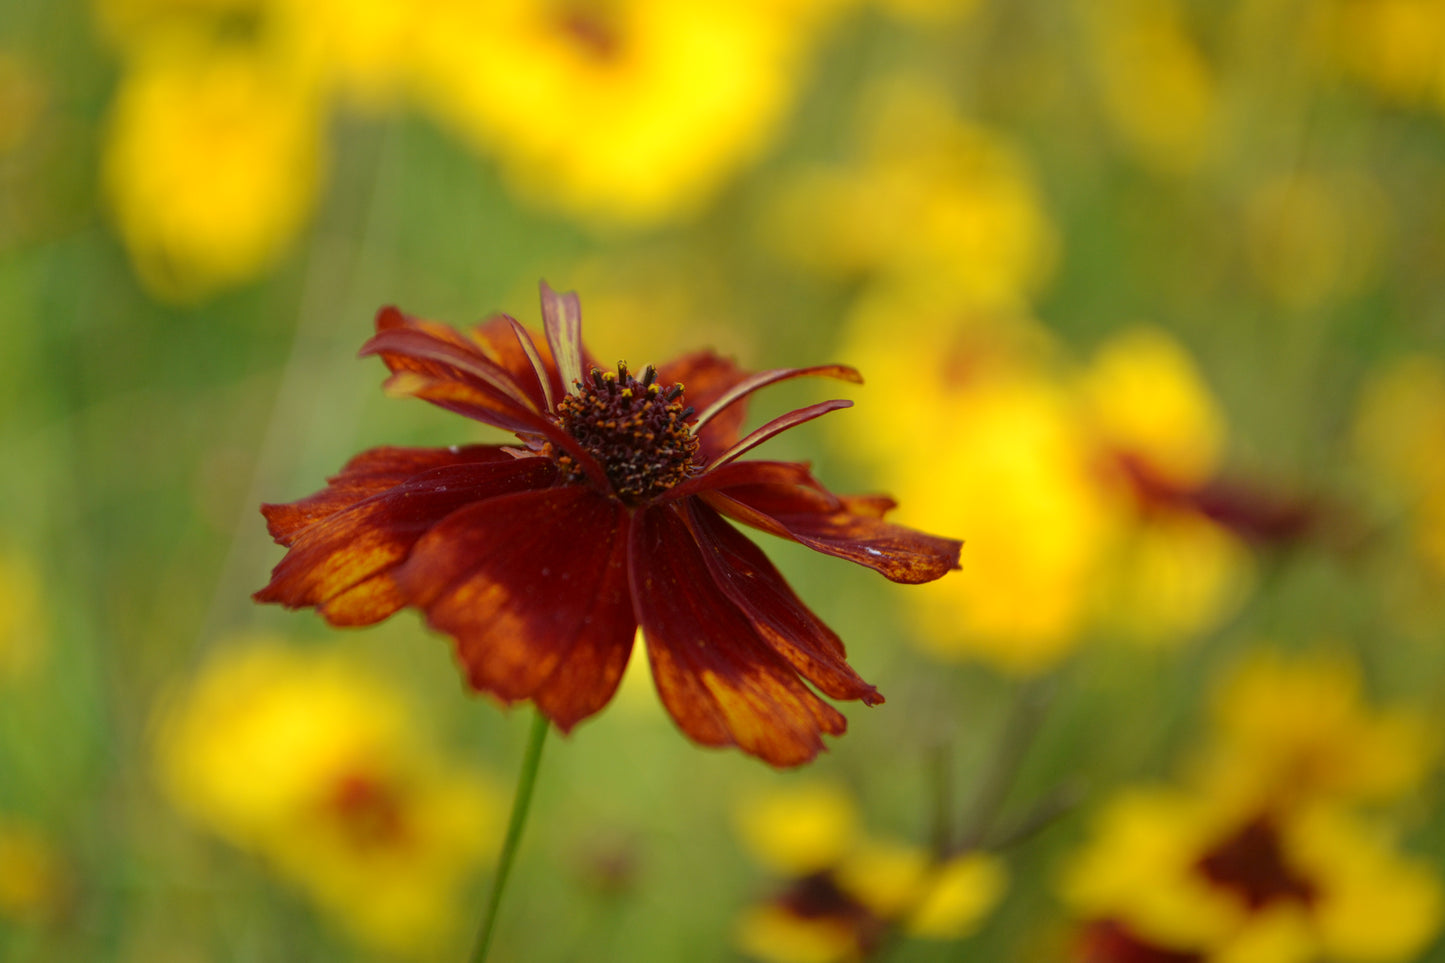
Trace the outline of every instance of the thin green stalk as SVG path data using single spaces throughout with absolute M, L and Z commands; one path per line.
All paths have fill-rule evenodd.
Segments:
M 471 958 L 472 963 L 483 963 L 487 959 L 501 900 L 526 822 L 543 748 L 550 725 L 548 718 L 538 710 L 535 715 L 515 793 L 507 832 L 494 877 L 489 899 Z

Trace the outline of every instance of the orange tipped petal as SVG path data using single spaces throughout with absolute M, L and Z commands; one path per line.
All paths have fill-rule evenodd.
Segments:
M 633 521 L 631 549 L 631 588 L 634 607 L 640 619 L 659 696 L 679 727 L 694 741 L 711 746 L 733 745 L 780 768 L 807 762 L 823 749 L 822 734 L 840 735 L 846 728 L 846 719 L 814 693 L 801 681 L 796 670 L 768 645 L 738 607 L 717 587 L 699 546 L 675 504 L 642 508 Z
M 750 621 L 757 632 L 777 653 L 783 656 L 803 678 L 834 699 L 863 701 L 867 705 L 881 704 L 885 699 L 847 664 L 843 642 L 796 595 L 758 547 L 698 499 L 688 501 L 686 518 L 718 587 Z
M 420 540 L 406 563 L 393 574 L 408 602 L 425 610 L 429 625 L 452 636 L 472 686 L 508 702 L 531 697 L 564 731 L 607 703 L 619 682 L 636 630 L 627 584 L 627 515 L 619 504 L 583 486 L 563 486 L 491 499 L 458 511 Z
M 957 568 L 962 541 L 934 536 L 881 520 L 884 498 L 841 499 L 807 487 L 764 484 L 721 488 L 701 493 L 701 498 L 724 515 L 748 525 L 807 546 L 822 553 L 849 560 L 876 570 L 892 581 L 910 584 L 932 581 Z
M 550 461 L 540 458 L 490 460 L 440 465 L 372 495 L 357 495 L 359 500 L 288 534 L 290 549 L 273 571 L 270 583 L 253 597 L 258 601 L 278 603 L 293 608 L 314 606 L 337 625 L 369 624 L 391 615 L 403 603 L 400 595 L 387 585 L 393 569 L 406 558 L 420 538 L 447 516 L 475 502 L 549 485 L 557 472 Z M 325 493 L 302 502 L 325 498 Z

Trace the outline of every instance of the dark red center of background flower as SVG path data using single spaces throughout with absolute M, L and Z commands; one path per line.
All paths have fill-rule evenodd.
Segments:
M 1252 910 L 1258 910 L 1274 901 L 1289 899 L 1308 904 L 1314 900 L 1317 892 L 1309 880 L 1299 877 L 1287 862 L 1278 828 L 1266 817 L 1259 817 L 1218 845 L 1197 864 L 1198 870 L 1212 883 L 1238 894 Z
M 618 498 L 629 505 L 645 502 L 686 479 L 692 472 L 699 444 L 687 422 L 694 409 L 682 406 L 683 387 L 679 383 L 666 388 L 655 383 L 656 370 L 648 365 L 641 380 L 634 378 L 622 362 L 615 372 L 596 369 L 556 406 L 557 423 L 600 463 Z M 572 481 L 582 481 L 586 475 L 570 456 L 552 449 L 549 453 Z

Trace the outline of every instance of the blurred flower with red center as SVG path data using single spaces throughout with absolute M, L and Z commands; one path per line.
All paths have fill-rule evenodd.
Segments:
M 384 949 L 431 952 L 451 938 L 462 919 L 458 899 L 477 866 L 492 857 L 500 839 L 502 803 L 489 780 L 444 758 L 417 725 L 417 715 L 393 686 L 339 653 L 303 651 L 266 638 L 227 645 L 162 703 L 155 749 L 159 781 L 169 801 L 190 819 L 235 846 L 258 855 L 273 872 L 297 886 L 361 942 Z
M 1362 700 L 1357 668 L 1337 656 L 1284 657 L 1260 652 L 1216 689 L 1212 736 L 1180 785 L 1130 787 L 1117 795 L 1096 815 L 1090 839 L 1066 866 L 1061 882 L 1063 899 L 1081 923 L 1071 958 L 1081 963 L 1306 963 L 1317 960 L 1389 962 L 1412 959 L 1445 923 L 1445 890 L 1434 867 L 1401 854 L 1393 845 L 1393 826 L 1358 811 L 1358 804 L 1400 800 L 1418 789 L 1436 755 L 1422 718 L 1397 707 L 1374 709 Z
M 263 506 L 273 538 L 290 549 L 256 599 L 296 608 L 314 606 L 334 626 L 372 625 L 408 605 L 423 610 L 431 626 L 452 636 L 471 686 L 509 703 L 530 699 L 564 732 L 602 708 L 616 691 L 640 624 L 660 698 L 681 729 L 700 745 L 737 747 L 776 766 L 800 765 L 822 749 L 822 734 L 841 735 L 847 720 L 805 684 L 835 699 L 880 703 L 882 697 L 847 664 L 842 641 L 801 602 L 764 555 L 728 518 L 873 569 L 897 583 L 926 583 L 956 568 L 961 543 L 884 522 L 895 502 L 883 496 L 835 496 L 814 479 L 805 464 L 738 459 L 773 436 L 852 402 L 827 401 L 789 412 L 742 436 L 745 398 L 759 388 L 806 374 L 861 381 L 854 369 L 839 365 L 747 373 L 710 352 L 694 353 L 637 378 L 624 364 L 604 373 L 582 347 L 579 300 L 542 285 L 546 343 L 538 346 L 515 320 L 502 315 L 466 334 L 386 307 L 362 355 L 379 355 L 393 372 L 387 387 L 516 434 L 522 445 L 374 449 L 353 458 L 323 491 L 295 503 Z
M 1412 959 L 1441 928 L 1442 892 L 1438 876 L 1425 864 L 1398 854 L 1381 827 L 1338 804 L 1326 803 L 1270 809 L 1241 804 L 1224 793 L 1171 787 L 1135 788 L 1116 797 L 1098 817 L 1092 839 L 1068 866 L 1063 882 L 1064 900 L 1083 921 L 1076 959 L 1093 963 L 1198 959 L 1203 963 L 1307 963 L 1312 960 L 1385 961 Z
M 738 921 L 737 942 L 747 955 L 774 963 L 841 963 L 869 958 L 896 934 L 935 940 L 957 940 L 975 931 L 997 904 L 1007 882 L 1003 864 L 989 853 L 970 851 L 939 858 L 909 844 L 863 837 L 851 798 L 835 787 L 824 784 L 804 784 L 748 801 L 739 811 L 739 828 L 747 847 L 760 862 L 790 879 L 776 895 L 749 908 Z

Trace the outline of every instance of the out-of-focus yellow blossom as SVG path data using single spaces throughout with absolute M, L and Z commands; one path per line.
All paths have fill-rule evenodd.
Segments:
M 893 841 L 868 838 L 857 831 L 858 821 L 849 796 L 826 784 L 805 784 L 748 800 L 738 812 L 745 843 L 761 862 L 792 877 L 790 885 L 776 897 L 750 908 L 740 919 L 736 938 L 741 949 L 750 956 L 773 963 L 841 963 L 866 959 L 890 929 L 897 928 L 911 936 L 930 939 L 959 939 L 974 931 L 1000 900 L 1007 882 L 1004 867 L 993 855 L 975 851 L 940 860 L 919 848 Z
M 417 66 L 419 93 L 432 108 L 499 161 L 512 182 L 532 198 L 604 225 L 645 225 L 693 213 L 734 172 L 757 157 L 768 144 L 793 98 L 805 35 L 797 30 L 797 17 L 757 2 L 628 0 L 599 4 L 531 0 L 497 0 L 485 4 L 439 3 L 423 39 Z
M 1066 904 L 1084 924 L 1090 961 L 1187 958 L 1204 963 L 1309 963 L 1322 959 L 1379 963 L 1411 959 L 1445 925 L 1445 889 L 1432 869 L 1395 851 L 1388 828 L 1363 819 L 1349 804 L 1403 794 L 1417 784 L 1430 757 L 1423 720 L 1402 713 L 1372 712 L 1361 704 L 1357 669 L 1339 657 L 1258 655 L 1216 688 L 1213 728 L 1202 764 L 1181 785 L 1141 787 L 1122 792 L 1098 813 L 1090 840 L 1066 867 L 1060 885 Z
M 27 679 L 37 667 L 46 650 L 47 632 L 42 616 L 41 583 L 30 559 L 22 554 L 0 552 L 0 684 L 14 683 Z
M 857 841 L 859 831 L 857 814 L 851 799 L 843 790 L 831 784 L 810 782 L 760 796 L 739 807 L 737 821 L 740 834 L 753 855 L 769 869 L 783 875 L 802 876 L 837 865 Z
M 888 393 L 888 401 L 850 426 L 848 448 L 873 459 L 882 486 L 899 497 L 903 520 L 916 518 L 966 537 L 963 565 L 969 576 L 919 587 L 909 598 L 921 626 L 920 642 L 941 657 L 979 656 L 1008 671 L 1034 673 L 1055 664 L 1093 626 L 1106 625 L 1143 641 L 1178 641 L 1213 624 L 1236 606 L 1250 574 L 1249 553 L 1238 537 L 1202 512 L 1196 494 L 1218 474 L 1225 433 L 1222 415 L 1186 354 L 1161 331 L 1128 330 L 1103 346 L 1090 366 L 1076 370 L 1035 326 L 1025 321 L 971 309 L 946 312 L 936 302 L 885 293 L 862 300 L 849 323 L 843 355 L 869 358 L 870 391 Z M 900 319 L 907 319 L 909 336 L 899 337 Z M 869 431 L 868 417 L 888 419 Z
M 1337 0 L 1331 5 L 1332 49 L 1342 68 L 1364 81 L 1385 97 L 1404 103 L 1422 103 L 1445 107 L 1445 3 L 1440 0 Z
M 1421 355 L 1402 358 L 1377 373 L 1365 386 L 1352 433 L 1354 449 L 1397 504 L 1411 507 L 1414 535 L 1422 557 L 1437 576 L 1445 577 L 1445 448 L 1433 440 L 1445 437 L 1445 363 L 1437 357 Z
M 1372 709 L 1364 700 L 1358 666 L 1341 654 L 1287 658 L 1273 651 L 1256 652 L 1217 688 L 1214 700 L 1215 736 L 1205 764 L 1213 779 L 1231 784 L 1236 792 L 1277 801 L 1297 797 L 1378 800 L 1400 797 L 1419 786 L 1438 750 L 1423 713 L 1401 708 Z
M 393 688 L 336 655 L 299 652 L 266 639 L 227 646 L 164 706 L 156 746 L 161 783 L 174 804 L 192 819 L 236 845 L 257 852 L 280 873 L 298 884 L 360 938 L 381 946 L 418 951 L 445 937 L 458 919 L 457 895 L 479 863 L 491 856 L 498 841 L 501 805 L 494 790 L 476 775 L 445 763 L 424 741 L 407 706 Z
M 252 278 L 279 257 L 298 232 L 315 203 L 322 163 L 320 90 L 311 71 L 246 44 L 211 45 L 187 34 L 171 34 L 154 42 L 126 71 L 113 106 L 103 161 L 103 179 L 118 228 L 140 277 L 156 295 L 188 301 Z
M 1410 960 L 1440 928 L 1444 904 L 1440 882 L 1425 864 L 1398 855 L 1379 831 L 1342 808 L 1323 804 L 1264 811 L 1241 807 L 1235 798 L 1156 786 L 1122 793 L 1099 814 L 1091 840 L 1066 868 L 1060 890 L 1071 911 L 1082 920 L 1113 920 L 1142 942 L 1166 951 L 1198 953 L 1202 963 L 1305 963 L 1322 958 L 1345 961 Z
M 1297 308 L 1310 308 L 1358 291 L 1375 275 L 1388 224 L 1389 199 L 1375 182 L 1360 172 L 1335 174 L 1292 174 L 1264 182 L 1248 199 L 1244 220 L 1246 248 L 1250 266 L 1267 293 L 1281 304 Z
M 905 79 L 877 86 L 866 99 L 860 119 L 856 161 L 849 164 L 805 170 L 782 192 L 769 226 L 770 238 L 799 263 L 833 274 L 862 274 L 945 294 L 962 303 L 1017 309 L 1049 278 L 1056 256 L 1057 240 L 1030 172 L 1020 153 L 999 134 L 959 118 L 940 90 Z
M 1224 416 L 1187 353 L 1158 328 L 1140 327 L 1125 330 L 1103 345 L 1079 381 L 1093 429 L 1105 447 L 1146 460 L 1153 472 L 1178 485 L 1201 485 L 1218 470 L 1226 433 Z
M 62 911 L 69 892 L 60 859 L 53 848 L 33 826 L 10 817 L 0 816 L 0 925 L 20 923 L 27 924 L 52 922 Z
M 273 16 L 280 0 L 92 0 L 91 5 L 99 32 L 110 45 L 122 51 L 138 52 L 165 33 L 201 31 L 207 33 L 253 34 Z
M 1098 80 L 1104 112 L 1126 146 L 1145 164 L 1166 174 L 1189 174 L 1212 155 L 1217 145 L 1219 104 L 1214 73 L 1184 22 L 1184 11 L 1178 0 L 1085 0 L 1077 6 L 1085 24 L 1093 68 Z

